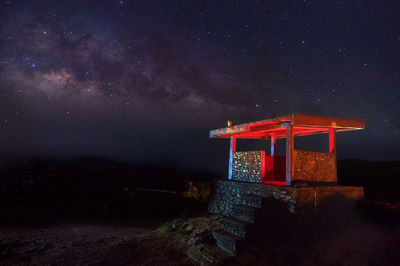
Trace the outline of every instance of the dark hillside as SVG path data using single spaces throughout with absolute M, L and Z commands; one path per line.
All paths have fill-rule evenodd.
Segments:
M 13 223 L 26 221 L 28 216 L 31 221 L 37 219 L 46 221 L 68 217 L 120 219 L 132 217 L 145 216 L 150 218 L 169 217 L 174 217 L 184 210 L 201 205 L 201 209 L 205 210 L 207 203 L 197 203 L 183 197 L 182 193 L 187 189 L 187 180 L 206 180 L 214 177 L 210 173 L 198 171 L 190 171 L 164 165 L 133 165 L 96 157 L 85 157 L 76 160 L 65 161 L 34 159 L 24 166 L 4 169 L 0 170 L 0 185 L 1 197 L 0 206 L 2 222 L 8 222 Z
M 400 195 L 399 191 L 400 185 L 400 161 L 387 161 L 377 162 L 346 159 L 348 160 L 340 160 L 337 162 L 338 174 L 338 184 L 349 185 L 363 186 L 365 190 L 365 198 L 369 200 L 376 200 L 400 202 Z

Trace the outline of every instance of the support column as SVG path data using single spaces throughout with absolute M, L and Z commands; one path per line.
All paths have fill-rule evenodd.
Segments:
M 334 128 L 330 128 L 332 129 L 329 129 L 329 153 L 333 155 L 334 164 L 335 172 L 335 177 L 337 183 L 337 167 L 336 150 L 336 133 Z
M 329 152 L 335 154 L 336 156 L 336 141 L 335 130 L 336 129 L 333 128 L 329 129 Z
M 276 138 L 277 137 L 273 136 L 271 138 L 271 156 L 275 156 L 275 150 L 276 142 Z
M 290 123 L 287 127 L 286 136 L 286 185 L 290 185 L 291 184 L 291 180 L 293 176 L 293 169 L 294 163 L 293 159 L 294 141 L 293 127 Z
M 229 180 L 232 179 L 232 175 L 233 159 L 233 153 L 236 152 L 236 137 L 232 136 L 230 138 L 230 144 L 229 161 L 229 169 L 228 178 Z

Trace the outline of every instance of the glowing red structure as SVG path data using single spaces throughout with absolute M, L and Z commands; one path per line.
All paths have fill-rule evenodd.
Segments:
M 325 117 L 296 114 L 232 126 L 230 122 L 228 127 L 210 131 L 210 138 L 230 138 L 230 154 L 228 179 L 224 178 L 215 180 L 213 192 L 209 205 L 209 212 L 222 215 L 221 229 L 212 233 L 218 248 L 235 255 L 241 247 L 245 246 L 245 238 L 253 239 L 262 233 L 262 229 L 269 220 L 269 215 L 274 215 L 268 202 L 273 202 L 277 208 L 283 207 L 283 213 L 287 213 L 297 220 L 301 220 L 305 217 L 311 218 L 316 213 L 327 205 L 334 218 L 344 217 L 346 210 L 350 210 L 358 200 L 363 198 L 364 192 L 362 187 L 337 185 L 336 149 L 335 132 L 364 129 L 365 125 L 363 121 L 329 117 Z M 294 142 L 296 137 L 324 133 L 329 134 L 329 148 L 327 152 L 308 151 L 295 149 Z M 271 147 L 269 155 L 264 151 L 236 151 L 236 143 L 237 139 L 265 139 L 271 141 Z M 276 139 L 286 139 L 286 154 L 277 156 L 276 151 Z M 334 212 L 332 206 L 339 206 L 340 212 Z
M 336 156 L 336 145 L 335 136 L 336 132 L 364 129 L 365 125 L 364 121 L 330 117 L 313 116 L 300 114 L 291 114 L 291 115 L 242 124 L 214 130 L 210 131 L 209 138 L 230 138 L 230 149 L 229 172 L 228 179 L 268 184 L 289 185 L 296 181 L 337 183 Z M 322 133 L 329 134 L 329 153 L 324 153 L 298 150 L 294 149 L 294 138 L 298 136 L 304 136 Z M 271 150 L 269 156 L 264 151 L 254 152 L 236 152 L 236 139 L 269 139 L 271 143 Z M 282 156 L 277 156 L 275 152 L 276 139 L 286 139 L 286 155 Z M 258 174 L 257 178 L 248 178 L 253 176 Z

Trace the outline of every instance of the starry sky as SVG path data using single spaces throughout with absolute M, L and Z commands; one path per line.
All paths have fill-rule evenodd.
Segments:
M 43 157 L 64 159 L 88 155 L 102 156 L 130 162 L 167 162 L 178 165 L 217 170 L 225 169 L 229 143 L 225 140 L 208 140 L 208 130 L 225 126 L 228 119 L 235 124 L 269 118 L 294 112 L 362 119 L 366 121 L 367 130 L 337 134 L 338 157 L 372 160 L 400 160 L 400 4 L 397 0 L 389 1 L 360 0 L 356 1 L 313 0 L 291 1 L 147 1 L 143 0 L 103 1 L 36 1 L 0 0 L 0 158 L 3 165 L 22 158 Z

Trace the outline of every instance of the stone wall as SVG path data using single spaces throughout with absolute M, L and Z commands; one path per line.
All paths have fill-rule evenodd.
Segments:
M 303 183 L 304 187 L 268 185 L 228 180 L 217 180 L 214 184 L 213 196 L 209 205 L 209 211 L 223 216 L 219 228 L 212 233 L 218 247 L 231 254 L 236 254 L 251 242 L 263 243 L 265 239 L 276 233 L 277 228 L 284 228 L 283 232 L 286 236 L 293 235 L 297 236 L 301 233 L 300 238 L 315 232 L 316 226 L 320 226 L 324 231 L 341 224 L 346 220 L 356 201 L 363 197 L 363 189 L 359 187 L 349 187 L 333 185 L 317 186 L 307 186 L 307 183 Z
M 294 150 L 293 155 L 294 165 L 292 181 L 297 180 L 312 182 L 337 182 L 336 159 L 334 154 L 317 152 L 309 151 L 298 150 Z
M 262 183 L 263 165 L 264 155 L 264 151 L 250 151 L 246 152 L 234 152 L 233 154 L 232 175 L 232 179 L 237 181 L 241 181 L 258 183 Z
M 227 216 L 235 216 L 231 213 L 235 211 L 235 205 L 243 205 L 257 207 L 261 207 L 261 202 L 260 198 L 273 198 L 278 199 L 288 204 L 288 207 L 293 213 L 296 202 L 293 197 L 291 187 L 281 186 L 273 186 L 250 183 L 242 182 L 238 182 L 227 180 L 216 180 L 214 183 L 213 195 L 209 205 L 209 212 L 220 214 Z
M 284 186 L 266 185 L 226 180 L 214 180 L 212 199 L 209 204 L 209 212 L 229 216 L 236 216 L 232 213 L 236 211 L 235 205 L 244 205 L 257 208 L 261 207 L 261 198 L 271 198 L 276 199 L 286 204 L 292 214 L 303 208 L 313 207 L 317 206 L 320 202 L 329 197 L 338 196 L 348 199 L 355 200 L 362 199 L 364 195 L 363 187 L 336 186 L 338 185 L 327 186 L 312 186 L 302 187 Z

